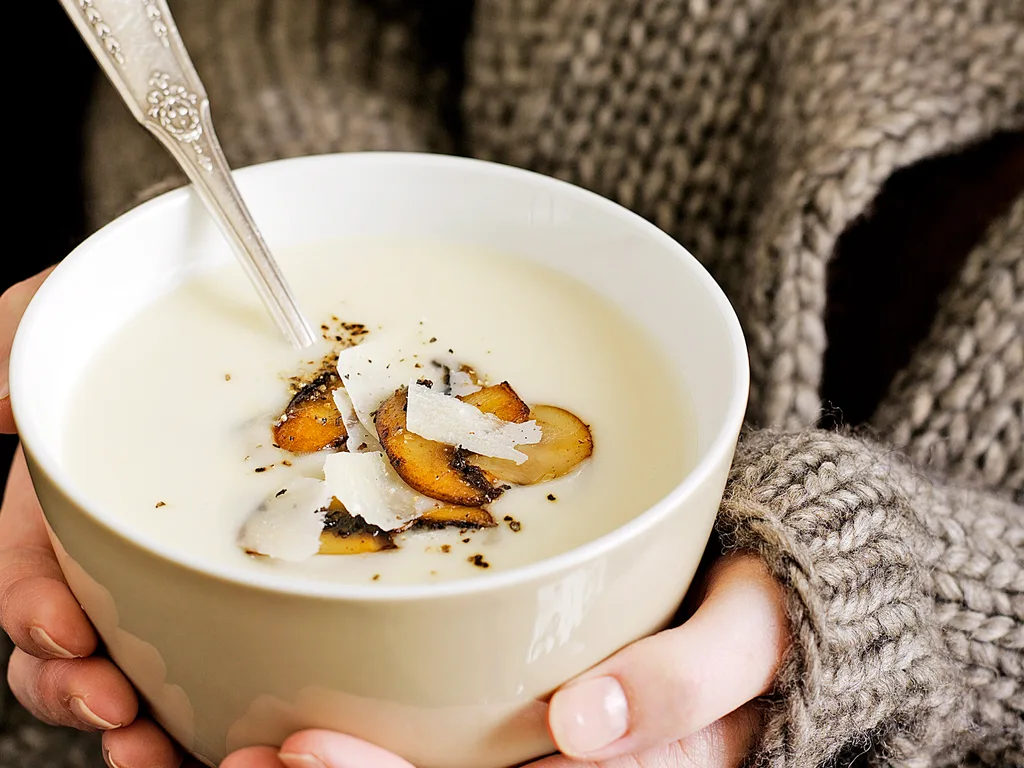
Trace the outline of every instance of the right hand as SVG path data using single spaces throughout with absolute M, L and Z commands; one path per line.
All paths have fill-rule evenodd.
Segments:
M 103 753 L 108 764 L 119 768 L 177 768 L 183 760 L 168 736 L 154 722 L 138 716 L 139 702 L 131 684 L 110 660 L 95 655 L 99 638 L 64 579 L 46 533 L 43 516 L 20 448 L 12 465 L 0 513 L 0 624 L 17 646 L 8 663 L 8 681 L 14 695 L 29 712 L 46 723 L 91 731 L 103 731 Z M 0 299 L 0 433 L 13 434 L 15 430 L 9 399 L 8 366 L 14 334 L 28 303 L 51 270 L 47 270 L 7 290 Z

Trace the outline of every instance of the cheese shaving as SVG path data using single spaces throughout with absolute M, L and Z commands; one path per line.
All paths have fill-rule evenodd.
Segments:
M 417 493 L 402 481 L 383 454 L 377 452 L 357 454 L 343 452 L 329 455 L 323 464 L 327 489 L 345 508 L 351 515 L 360 517 L 367 523 L 388 531 L 403 527 L 428 511 L 439 506 L 439 502 Z
M 468 372 L 460 370 L 452 370 L 450 377 L 450 389 L 449 394 L 454 397 L 462 397 L 480 391 L 482 388 L 475 383 Z
M 423 438 L 463 448 L 479 455 L 510 460 L 520 465 L 529 458 L 525 453 L 516 450 L 516 446 L 539 443 L 542 436 L 540 426 L 534 421 L 514 423 L 504 421 L 454 397 L 436 392 L 413 381 L 408 385 L 407 429 Z
M 311 478 L 301 477 L 293 480 L 280 492 L 263 502 L 257 510 L 246 522 L 240 534 L 239 544 L 244 550 L 286 561 L 302 561 L 318 553 L 320 545 L 320 535 L 324 526 L 327 508 L 331 500 L 331 495 L 323 481 Z
M 350 453 L 381 452 L 382 450 L 375 431 L 371 433 L 364 426 L 356 414 L 352 400 L 345 388 L 338 388 L 332 393 L 334 401 L 341 415 L 347 434 L 346 448 Z
M 412 334 L 385 334 L 339 353 L 337 369 L 352 402 L 355 414 L 366 430 L 372 435 L 376 434 L 373 415 L 382 403 L 410 380 L 427 379 L 440 386 L 446 374 L 444 364 L 439 356 L 442 350 L 448 350 L 421 326 Z

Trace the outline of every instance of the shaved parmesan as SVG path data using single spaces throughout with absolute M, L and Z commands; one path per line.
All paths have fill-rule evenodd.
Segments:
M 460 397 L 471 394 L 483 389 L 475 383 L 468 372 L 461 370 L 452 370 L 450 377 L 450 389 L 449 394 L 455 397 Z
M 440 359 L 440 351 L 447 350 L 420 326 L 416 333 L 383 335 L 343 351 L 339 354 L 337 368 L 353 405 L 356 416 L 371 435 L 377 434 L 372 417 L 382 403 L 410 380 L 427 379 L 440 386 L 447 375 L 445 367 L 448 363 Z
M 320 535 L 324 526 L 327 508 L 331 500 L 331 495 L 323 481 L 305 477 L 294 479 L 280 492 L 265 501 L 246 522 L 240 534 L 239 545 L 248 551 L 286 561 L 302 561 L 318 553 L 320 545 Z
M 341 452 L 328 456 L 323 466 L 328 491 L 342 504 L 351 515 L 361 517 L 365 522 L 387 531 L 401 528 L 440 504 L 435 500 L 419 494 L 402 481 L 383 454 L 378 452 L 353 454 Z
M 485 456 L 510 460 L 520 465 L 529 458 L 525 453 L 516 450 L 516 446 L 539 443 L 542 437 L 541 430 L 536 421 L 513 423 L 504 421 L 454 397 L 436 392 L 413 381 L 408 385 L 407 430 L 424 438 L 454 446 Z
M 382 450 L 375 432 L 369 432 L 356 415 L 351 397 L 343 387 L 333 391 L 333 399 L 341 415 L 347 434 L 346 448 L 350 453 L 381 452 Z

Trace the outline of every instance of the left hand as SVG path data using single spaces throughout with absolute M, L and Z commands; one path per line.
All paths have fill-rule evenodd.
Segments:
M 720 558 L 710 569 L 697 610 L 690 619 L 678 627 L 638 641 L 560 689 L 551 700 L 548 717 L 552 735 L 562 754 L 531 764 L 531 768 L 738 768 L 756 742 L 761 722 L 754 700 L 771 690 L 775 673 L 790 643 L 781 587 L 771 577 L 758 557 L 739 552 Z M 352 737 L 327 731 L 310 730 L 293 735 L 279 748 L 248 748 L 230 755 L 220 768 L 413 768 L 406 760 Z

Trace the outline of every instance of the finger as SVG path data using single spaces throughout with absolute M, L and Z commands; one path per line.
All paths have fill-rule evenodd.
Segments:
M 74 660 L 40 660 L 16 648 L 8 662 L 8 683 L 15 696 L 24 707 L 39 719 L 50 724 L 77 728 L 81 730 L 108 731 L 132 722 L 138 712 L 138 703 L 131 685 L 110 661 L 98 658 Z
M 284 764 L 277 757 L 277 749 L 270 747 L 251 747 L 234 752 L 221 762 L 220 768 L 285 768 Z
M 697 732 L 769 689 L 789 642 L 781 588 L 774 582 L 759 559 L 747 554 L 724 557 L 710 572 L 705 599 L 692 618 L 683 625 L 635 643 L 560 690 L 553 696 L 548 714 L 551 733 L 561 752 L 571 756 L 599 760 L 641 751 Z
M 683 768 L 739 768 L 746 764 L 749 755 L 756 745 L 761 732 L 762 719 L 755 703 L 749 703 L 682 740 L 670 744 L 668 748 L 669 757 L 668 766 Z
M 53 268 L 52 267 L 7 289 L 0 297 L 0 433 L 13 433 L 15 429 L 10 407 L 9 392 L 9 362 L 11 349 L 18 324 L 31 299 Z
M 141 718 L 124 727 L 103 733 L 102 745 L 105 762 L 112 768 L 178 768 L 182 763 L 182 756 L 168 735 L 151 720 Z
M 754 704 L 745 706 L 686 738 L 633 755 L 628 755 L 599 762 L 584 762 L 565 756 L 552 757 L 531 764 L 525 768 L 739 768 L 744 765 L 760 734 L 761 720 Z
M 306 730 L 298 733 L 288 738 L 281 746 L 278 758 L 287 768 L 414 768 L 410 763 L 388 751 L 353 737 L 325 730 Z
M 20 649 L 41 659 L 67 659 L 88 656 L 96 650 L 97 640 L 94 630 L 65 582 L 47 535 L 41 510 L 29 477 L 23 454 L 19 448 L 12 464 L 0 513 L 0 624 Z

